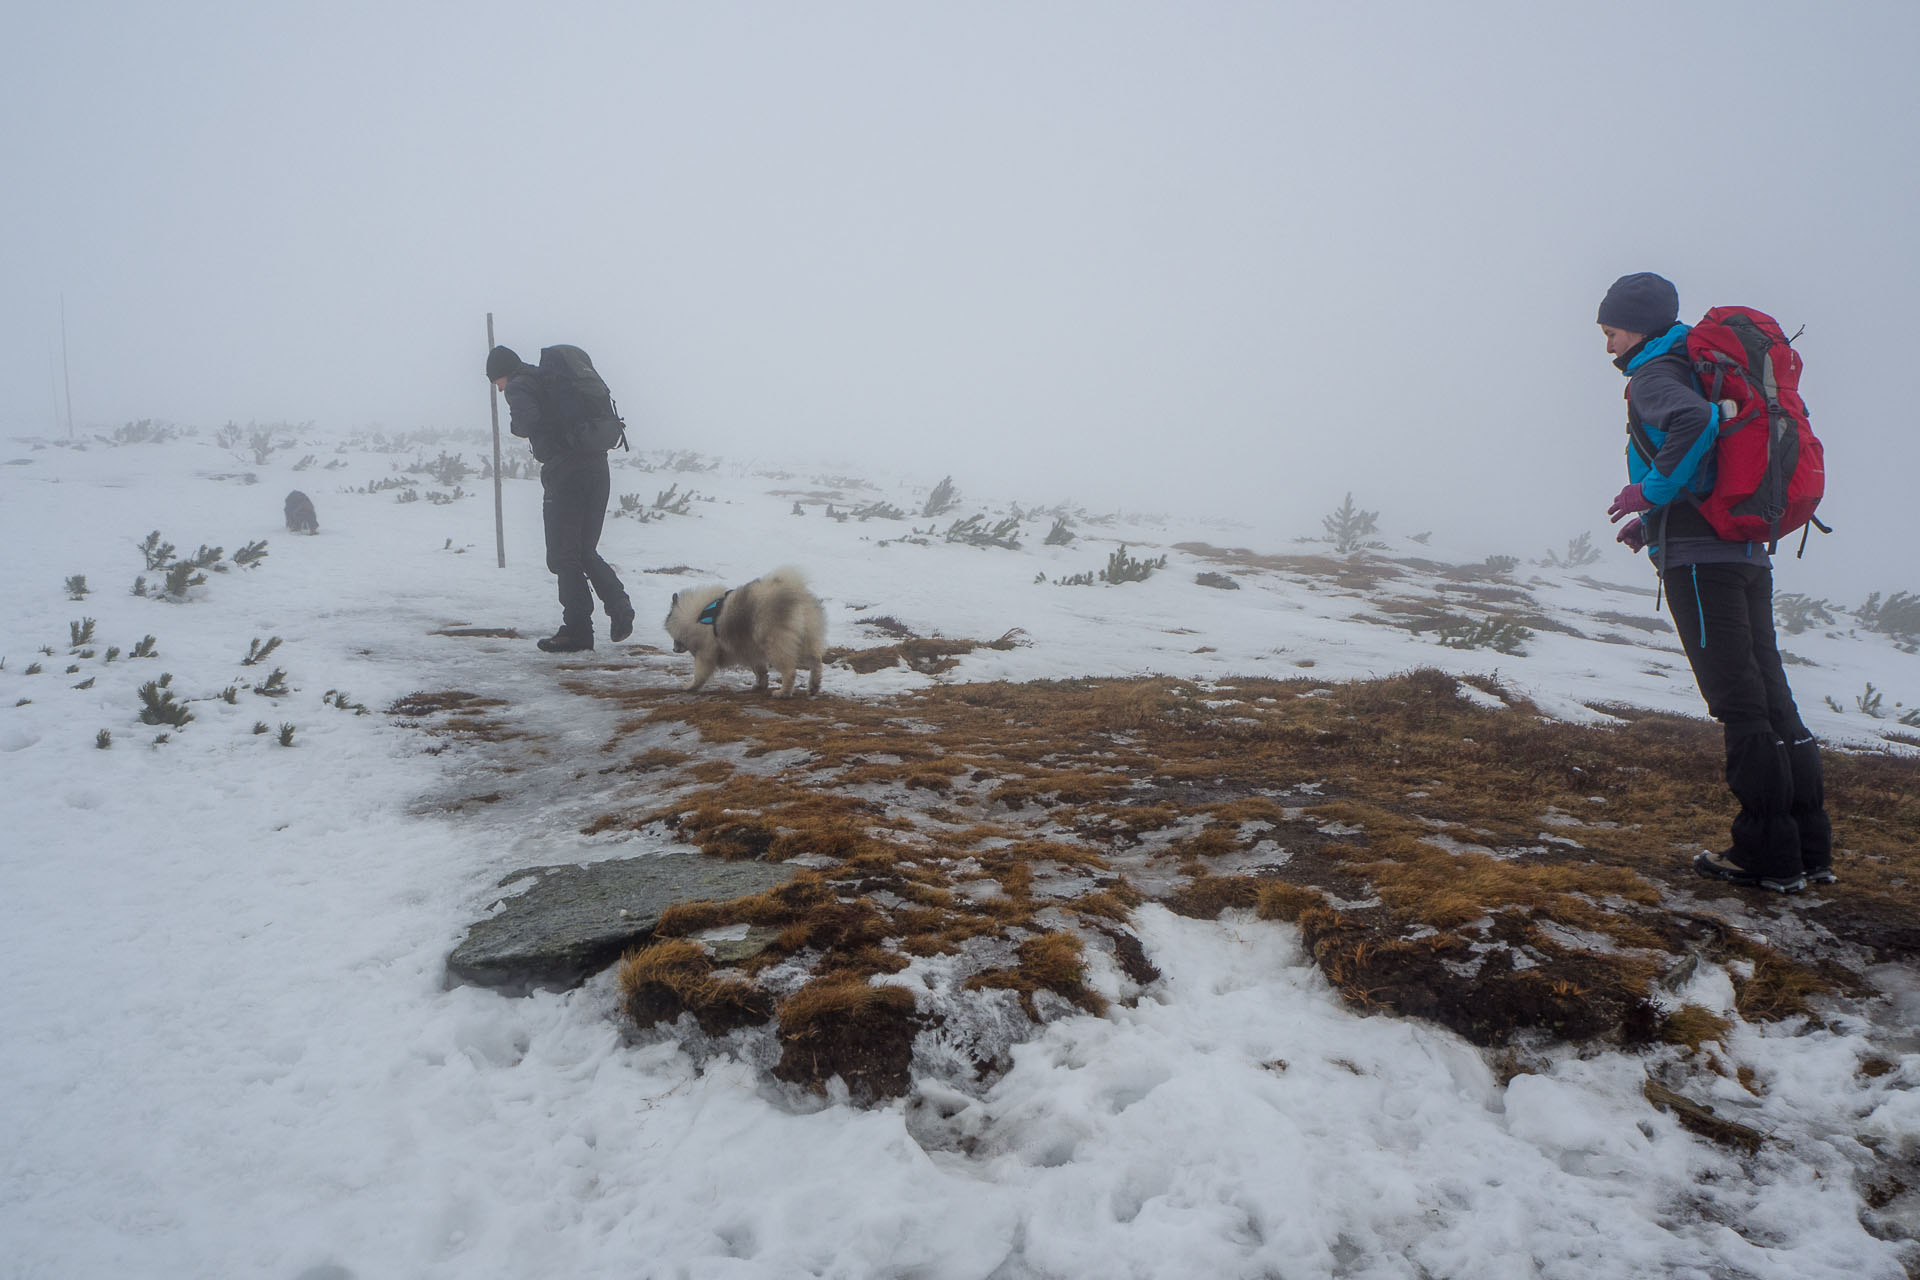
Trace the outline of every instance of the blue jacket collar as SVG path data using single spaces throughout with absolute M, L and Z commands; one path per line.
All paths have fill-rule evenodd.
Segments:
M 1668 352 L 1678 345 L 1683 345 L 1691 327 L 1684 324 L 1676 324 L 1663 334 L 1646 341 L 1637 355 L 1627 362 L 1623 369 L 1623 373 L 1630 375 L 1651 360 Z

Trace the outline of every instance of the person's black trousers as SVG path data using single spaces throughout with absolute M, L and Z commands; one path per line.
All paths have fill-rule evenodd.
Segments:
M 1663 576 L 1669 611 L 1710 714 L 1724 726 L 1727 783 L 1741 807 L 1733 822 L 1729 861 L 1760 876 L 1786 878 L 1831 867 L 1832 832 L 1824 807 L 1824 788 L 1819 747 L 1798 714 L 1775 641 L 1772 573 L 1769 565 L 1730 563 L 1669 568 Z
M 543 514 L 548 569 L 557 576 L 563 628 L 570 634 L 589 640 L 593 633 L 593 600 L 596 593 L 609 617 L 632 613 L 628 594 L 614 570 L 597 552 L 610 492 L 610 468 L 604 451 L 568 454 L 542 464 Z

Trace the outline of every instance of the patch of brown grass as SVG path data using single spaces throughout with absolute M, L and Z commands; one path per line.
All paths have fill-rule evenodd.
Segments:
M 666 939 L 631 952 L 621 961 L 616 978 L 624 1012 L 640 1027 L 675 1019 L 683 1012 L 692 1013 L 701 1029 L 710 1035 L 719 1035 L 738 1027 L 763 1023 L 772 1015 L 772 1000 L 750 983 L 739 978 L 716 976 L 710 959 L 698 944 L 680 939 Z
M 745 696 L 705 698 L 613 685 L 595 691 L 630 708 L 633 726 L 690 728 L 706 741 L 738 743 L 749 758 L 784 752 L 778 774 L 706 771 L 712 781 L 666 808 L 605 814 L 592 830 L 660 824 L 718 856 L 826 858 L 803 902 L 730 908 L 724 923 L 750 919 L 782 930 L 777 956 L 818 949 L 820 971 L 879 972 L 903 956 L 951 953 L 972 938 L 1028 939 L 1039 910 L 1054 905 L 1105 929 L 1123 923 L 1141 898 L 1131 881 L 1110 874 L 1124 857 L 1152 864 L 1156 894 L 1176 910 L 1209 917 L 1230 906 L 1300 923 L 1317 963 L 1355 1005 L 1434 1017 L 1490 1044 L 1520 1028 L 1645 1040 L 1664 1033 L 1644 998 L 1651 976 L 1714 930 L 1711 906 L 1676 913 L 1674 899 L 1698 888 L 1681 851 L 1717 842 L 1733 809 L 1723 787 L 1719 732 L 1709 721 L 1629 711 L 1610 729 L 1550 722 L 1512 691 L 1484 679 L 1510 706 L 1488 709 L 1466 700 L 1454 676 L 1427 669 L 1357 685 L 1244 677 L 1202 686 L 1169 678 L 948 685 L 880 701 L 770 704 Z M 1920 768 L 1911 759 L 1828 753 L 1829 802 L 1842 843 L 1843 892 L 1757 908 L 1799 913 L 1880 954 L 1912 954 L 1920 938 Z M 1774 952 L 1741 987 L 1743 1017 L 1788 1017 L 1838 980 L 1829 970 Z M 1207 874 L 1208 864 L 1267 838 L 1289 851 L 1284 868 L 1257 876 Z M 1092 888 L 1064 901 L 1035 895 L 1061 869 L 1091 873 Z M 958 892 L 983 877 L 1000 886 L 997 896 Z M 1293 806 L 1309 783 L 1316 790 L 1303 817 Z M 694 930 L 670 912 L 662 934 Z M 1336 821 L 1352 831 L 1336 838 L 1318 829 Z M 1560 928 L 1594 937 L 1572 946 Z M 1173 829 L 1199 833 L 1156 845 Z M 1332 899 L 1367 904 L 1331 912 Z
M 1085 965 L 1081 940 L 1071 932 L 1055 931 L 1022 941 L 1018 946 L 1019 963 L 1014 967 L 984 971 L 969 978 L 965 984 L 967 991 L 991 988 L 1012 990 L 1017 993 L 1023 1009 L 1029 1018 L 1040 1019 L 1034 1004 L 1034 994 L 1041 990 L 1050 990 L 1097 1017 L 1106 1011 L 1106 1000 L 1085 985 Z
M 913 993 L 898 986 L 873 986 L 864 975 L 833 971 L 806 984 L 776 1007 L 782 1056 L 773 1069 L 775 1077 L 822 1091 L 831 1078 L 840 1076 L 856 1099 L 867 1101 L 901 1096 L 909 1086 L 913 1036 L 918 1031 Z
M 1690 1053 L 1698 1053 L 1703 1043 L 1712 1042 L 1724 1043 L 1733 1025 L 1730 1021 L 1699 1005 L 1688 1004 L 1666 1016 L 1661 1025 L 1659 1038 L 1668 1043 L 1685 1046 Z

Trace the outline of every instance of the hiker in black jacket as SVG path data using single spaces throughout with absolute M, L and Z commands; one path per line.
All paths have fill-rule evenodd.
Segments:
M 621 579 L 597 551 L 610 492 L 610 469 L 605 449 L 572 447 L 570 427 L 559 410 L 563 399 L 538 367 L 528 365 L 510 348 L 498 345 L 488 353 L 485 373 L 508 402 L 511 434 L 528 439 L 535 459 L 540 462 L 547 568 L 556 575 L 563 622 L 554 636 L 537 641 L 539 649 L 550 652 L 574 652 L 594 649 L 593 604 L 596 593 L 610 620 L 609 637 L 617 643 L 631 635 L 635 613 Z
M 1698 391 L 1685 343 L 1690 327 L 1678 323 L 1678 290 L 1654 273 L 1638 273 L 1616 280 L 1599 306 L 1598 319 L 1615 364 L 1628 378 L 1628 483 L 1608 509 L 1612 521 L 1627 520 L 1616 539 L 1632 551 L 1648 550 L 1660 574 L 1669 611 L 1710 714 L 1724 726 L 1727 784 L 1740 804 L 1729 849 L 1721 854 L 1702 852 L 1693 864 L 1706 877 L 1786 893 L 1833 881 L 1832 844 L 1818 744 L 1798 714 L 1775 641 L 1771 564 L 1764 544 L 1723 540 L 1696 507 L 1713 489 L 1718 413 Z

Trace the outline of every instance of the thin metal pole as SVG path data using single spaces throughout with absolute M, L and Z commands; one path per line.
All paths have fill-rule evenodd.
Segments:
M 74 429 L 71 396 L 70 373 L 68 372 L 67 335 L 66 315 L 63 294 L 61 300 L 62 350 L 62 365 L 63 379 L 65 386 L 66 420 L 69 441 L 73 441 Z
M 496 531 L 497 563 L 500 568 L 505 568 L 502 484 L 502 455 L 498 409 L 498 389 L 489 378 L 492 425 L 494 497 Z M 487 313 L 487 343 L 489 354 L 495 345 L 494 334 L 493 313 Z

